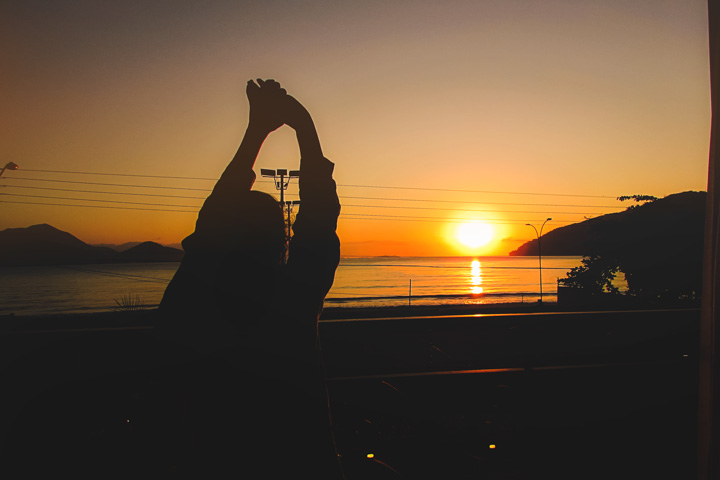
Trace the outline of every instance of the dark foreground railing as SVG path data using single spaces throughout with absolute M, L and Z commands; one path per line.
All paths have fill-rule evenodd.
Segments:
M 499 314 L 494 315 L 333 320 L 321 321 L 320 330 L 337 444 L 349 479 L 424 478 L 693 478 L 695 470 L 698 339 L 699 310 L 649 310 L 642 311 Z M 129 319 L 107 316 L 94 320 L 9 322 L 0 336 L 0 356 L 3 384 L 1 417 L 3 468 L 30 472 L 47 462 L 48 471 L 89 455 L 105 456 L 108 472 L 141 473 L 163 439 L 163 430 L 152 420 L 163 415 L 158 386 L 163 358 L 153 333 L 151 312 Z M 164 465 L 153 466 L 162 474 Z

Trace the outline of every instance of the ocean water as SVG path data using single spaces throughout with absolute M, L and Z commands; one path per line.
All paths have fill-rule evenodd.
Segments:
M 334 285 L 326 300 L 327 306 L 400 305 L 476 304 L 511 302 L 536 302 L 540 297 L 540 278 L 537 257 L 390 257 L 366 259 L 343 259 L 337 272 Z M 557 279 L 565 276 L 570 269 L 580 265 L 582 257 L 543 257 L 542 265 L 543 301 L 555 301 L 557 297 Z
M 511 302 L 536 302 L 540 295 L 538 257 L 449 257 L 445 258 L 413 257 L 382 257 L 378 258 L 343 258 L 337 271 L 334 284 L 326 299 L 326 306 L 376 306 L 399 305 L 477 304 Z M 118 308 L 118 303 L 139 302 L 145 307 L 152 308 L 157 306 L 165 289 L 178 267 L 179 263 L 143 263 L 45 267 L 16 267 L 0 269 L 0 315 L 27 315 L 108 311 Z M 581 257 L 542 257 L 543 301 L 556 301 L 557 279 L 563 277 L 571 268 L 580 265 Z

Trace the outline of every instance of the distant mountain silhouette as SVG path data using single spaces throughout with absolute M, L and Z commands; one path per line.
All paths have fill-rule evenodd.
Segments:
M 12 228 L 0 231 L 0 266 L 33 266 L 56 265 L 72 265 L 100 263 L 159 262 L 178 261 L 182 258 L 183 252 L 151 242 L 146 242 L 122 252 L 103 246 L 92 246 L 80 240 L 71 234 L 57 229 L 47 224 L 41 224 L 23 228 Z
M 164 246 L 154 242 L 148 241 L 135 246 L 118 254 L 117 259 L 124 262 L 177 262 L 181 261 L 184 253 L 182 250 Z
M 694 192 L 690 191 L 671 195 L 622 212 L 605 215 L 556 229 L 542 236 L 542 256 L 571 255 L 585 256 L 596 255 L 617 259 L 627 277 L 630 287 L 640 291 L 659 291 L 670 290 L 699 293 L 702 271 L 702 257 L 705 215 L 706 192 Z M 538 241 L 533 239 L 509 254 L 514 255 L 538 255 Z
M 0 232 L 0 265 L 6 266 L 13 265 L 48 265 L 102 263 L 109 261 L 117 252 L 105 247 L 96 247 L 89 245 L 70 234 L 59 230 L 47 224 L 42 224 L 23 228 L 10 228 Z
M 135 241 L 137 242 L 128 242 L 121 244 L 93 244 L 92 246 L 106 247 L 114 250 L 118 252 L 122 252 L 127 250 L 140 244 L 144 242 Z

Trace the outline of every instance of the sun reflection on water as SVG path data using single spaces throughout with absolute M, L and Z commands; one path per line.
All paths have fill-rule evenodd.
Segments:
M 470 281 L 471 285 L 472 285 L 470 289 L 472 294 L 479 294 L 483 293 L 482 283 L 481 268 L 481 263 L 477 260 L 473 260 L 471 263 L 471 272 Z

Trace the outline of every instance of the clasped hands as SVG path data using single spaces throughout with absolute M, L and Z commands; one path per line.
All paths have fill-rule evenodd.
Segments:
M 296 130 L 308 127 L 314 128 L 310 114 L 300 102 L 286 92 L 279 83 L 271 79 L 266 80 L 258 79 L 256 84 L 252 79 L 247 82 L 246 91 L 250 107 L 249 123 L 248 128 L 264 134 L 268 134 L 285 124 Z

